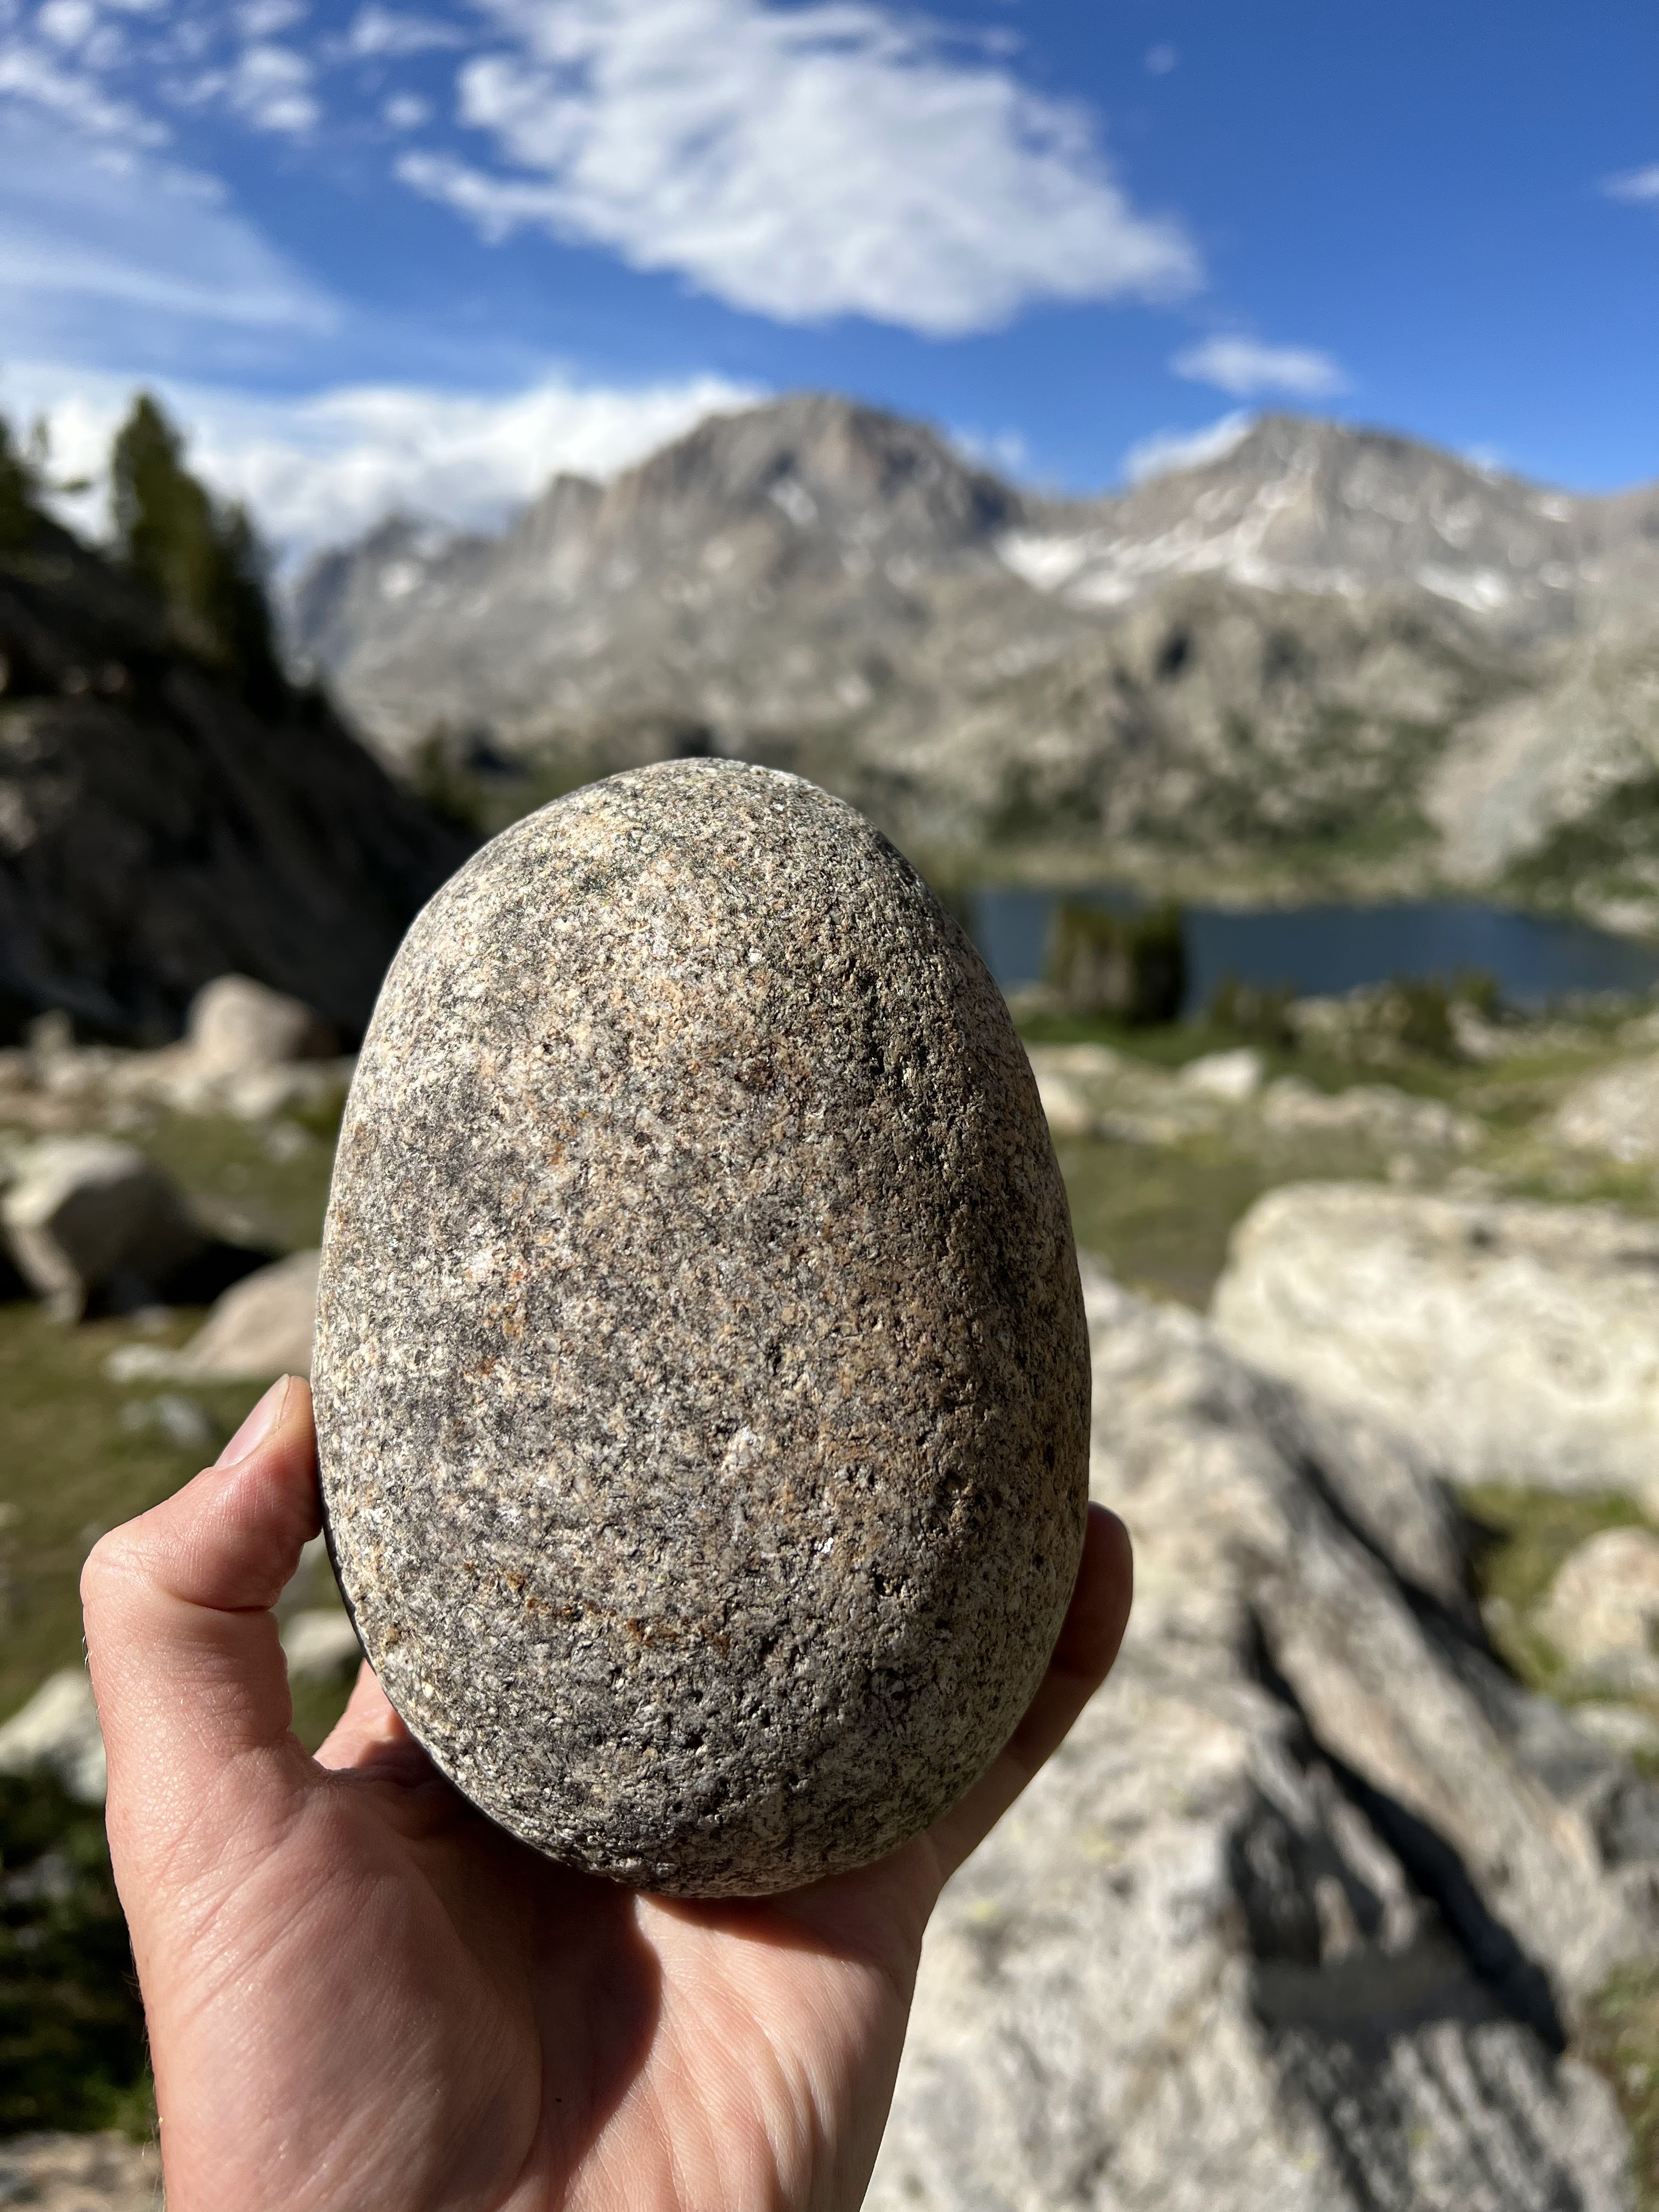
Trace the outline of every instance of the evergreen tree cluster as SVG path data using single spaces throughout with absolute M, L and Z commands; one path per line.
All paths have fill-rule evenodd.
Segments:
M 161 602 L 178 643 L 217 672 L 255 711 L 270 712 L 287 703 L 290 691 L 277 653 L 267 589 L 265 558 L 250 519 L 240 504 L 217 501 L 185 466 L 182 436 L 152 396 L 141 393 L 113 442 L 110 471 L 115 560 L 132 580 Z M 43 502 L 48 492 L 85 489 L 50 481 L 43 426 L 23 445 L 0 417 L 0 556 L 27 551 L 49 524 Z
M 217 503 L 185 465 L 183 439 L 152 397 L 141 393 L 114 443 L 110 466 L 117 553 L 132 576 L 162 602 L 182 642 L 222 672 L 252 707 L 266 709 L 281 702 L 287 690 L 275 644 L 262 550 L 244 507 Z
M 5 420 L 0 417 L 0 553 L 25 548 L 33 539 L 39 520 L 40 471 L 33 453 L 19 448 Z

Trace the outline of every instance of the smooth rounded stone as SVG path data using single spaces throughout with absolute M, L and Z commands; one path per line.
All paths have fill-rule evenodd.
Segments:
M 1076 1577 L 1086 1505 L 1089 1352 L 1066 1203 L 1028 1065 L 1001 1000 L 967 939 L 902 859 L 856 812 L 799 779 L 734 763 L 669 763 L 591 786 L 519 823 L 477 855 L 425 908 L 392 964 L 369 1030 L 343 1127 L 323 1250 L 314 1371 L 330 1546 L 364 1647 L 394 1705 L 447 1774 L 489 1815 L 554 1857 L 640 1886 L 683 1894 L 763 1894 L 872 1859 L 922 1830 L 987 1767 L 1038 1686 Z

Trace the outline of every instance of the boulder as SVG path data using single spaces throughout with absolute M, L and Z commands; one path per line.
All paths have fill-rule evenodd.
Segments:
M 338 1608 L 310 1608 L 293 1613 L 282 1626 L 282 1640 L 290 1681 L 329 1682 L 357 1668 L 363 1654 L 349 1618 Z
M 1580 1083 L 1569 1091 L 1553 1119 L 1550 1130 L 1558 1141 L 1573 1148 L 1601 1152 L 1627 1164 L 1659 1160 L 1659 1055 L 1651 1055 L 1613 1067 Z
M 1285 1076 L 1268 1085 L 1261 1100 L 1263 1125 L 1274 1134 L 1346 1137 L 1382 1148 L 1469 1151 L 1480 1145 L 1485 1133 L 1480 1122 L 1440 1101 L 1415 1097 L 1387 1084 L 1356 1085 L 1334 1094 L 1322 1093 L 1298 1076 Z
M 1096 1276 L 1086 1283 L 1094 1358 L 1093 1491 L 1127 1518 L 1137 1542 L 1137 1605 L 1117 1670 L 1056 1757 L 947 1889 L 926 1941 L 911 2032 L 868 2204 L 877 2212 L 1629 2212 L 1630 2148 L 1608 2085 L 1562 2050 L 1579 2003 L 1617 1962 L 1655 1955 L 1659 1800 L 1651 1788 L 1495 1664 L 1466 1600 L 1460 1524 L 1432 1471 L 1390 1432 L 1322 1407 L 1245 1367 L 1198 1317 L 1140 1304 Z
M 1201 1055 L 1183 1066 L 1178 1079 L 1190 1088 L 1230 1103 L 1243 1103 L 1256 1096 L 1265 1079 L 1265 1065 L 1261 1053 L 1247 1047 Z
M 314 1249 L 295 1253 L 247 1275 L 218 1297 L 200 1329 L 167 1367 L 171 1374 L 198 1380 L 270 1380 L 286 1373 L 309 1374 L 319 1254 Z
M 52 1772 L 72 1796 L 85 1803 L 102 1803 L 106 1795 L 106 1773 L 104 1747 L 90 1680 L 83 1668 L 70 1668 L 52 1674 L 32 1698 L 0 1728 L 0 1773 Z
M 1613 1688 L 1652 1693 L 1659 1689 L 1659 1659 L 1653 1649 L 1653 1632 L 1659 1628 L 1659 1538 L 1643 1528 L 1618 1528 L 1602 1531 L 1576 1548 L 1559 1570 L 1545 1601 L 1534 1615 L 1535 1624 L 1563 1657 L 1583 1676 Z
M 332 1048 L 332 1038 L 308 1006 L 246 976 L 225 974 L 204 987 L 192 1001 L 187 1018 L 185 1046 L 198 1071 L 212 1079 L 232 1078 L 326 1054 Z
M 1505 1480 L 1557 1489 L 1621 1489 L 1659 1510 L 1659 1226 L 1612 1210 L 1429 1195 L 1353 1182 L 1284 1187 L 1259 1200 L 1235 1232 L 1212 1310 L 1222 1337 L 1249 1358 L 1342 1407 L 1407 1430 L 1449 1474 L 1462 1480 Z
M 42 2131 L 0 2141 L 0 2204 L 29 2207 L 31 2212 L 163 2212 L 160 2153 L 154 2144 L 137 2144 L 113 2130 L 88 2135 Z
M 46 1139 L 20 1157 L 0 1206 L 7 1242 L 18 1269 L 59 1319 L 78 1319 L 94 1293 L 103 1291 L 117 1304 L 131 1306 L 152 1298 L 173 1273 L 203 1249 L 205 1239 L 171 1180 L 136 1148 L 106 1138 Z

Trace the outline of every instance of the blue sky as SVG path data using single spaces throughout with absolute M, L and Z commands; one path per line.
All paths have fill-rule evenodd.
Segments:
M 270 533 L 291 551 L 360 527 L 396 502 L 463 522 L 491 521 L 562 465 L 607 472 L 720 404 L 799 386 L 830 386 L 929 418 L 1022 479 L 1086 491 L 1170 456 L 1240 410 L 1286 405 L 1395 426 L 1553 482 L 1603 489 L 1659 474 L 1654 368 L 1659 327 L 1659 12 L 1650 4 L 1328 0 L 954 0 L 926 11 L 842 0 L 0 0 L 0 408 L 50 411 L 64 465 L 86 466 L 136 380 L 157 385 L 190 425 L 204 469 L 252 501 Z

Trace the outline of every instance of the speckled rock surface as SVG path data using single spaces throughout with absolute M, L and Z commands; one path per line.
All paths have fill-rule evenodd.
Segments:
M 469 863 L 415 923 L 382 991 L 347 1109 L 325 1232 L 314 1367 L 330 1539 L 364 1644 L 391 1698 L 441 1766 L 488 1814 L 553 1856 L 641 1886 L 689 1894 L 763 1893 L 870 1859 L 922 1828 L 988 1765 L 1039 1681 L 1075 1576 L 1086 1502 L 1088 1347 L 1066 1200 L 1024 1054 L 979 957 L 905 862 L 853 811 L 799 780 L 726 762 L 672 763 L 590 787 L 514 826 Z

